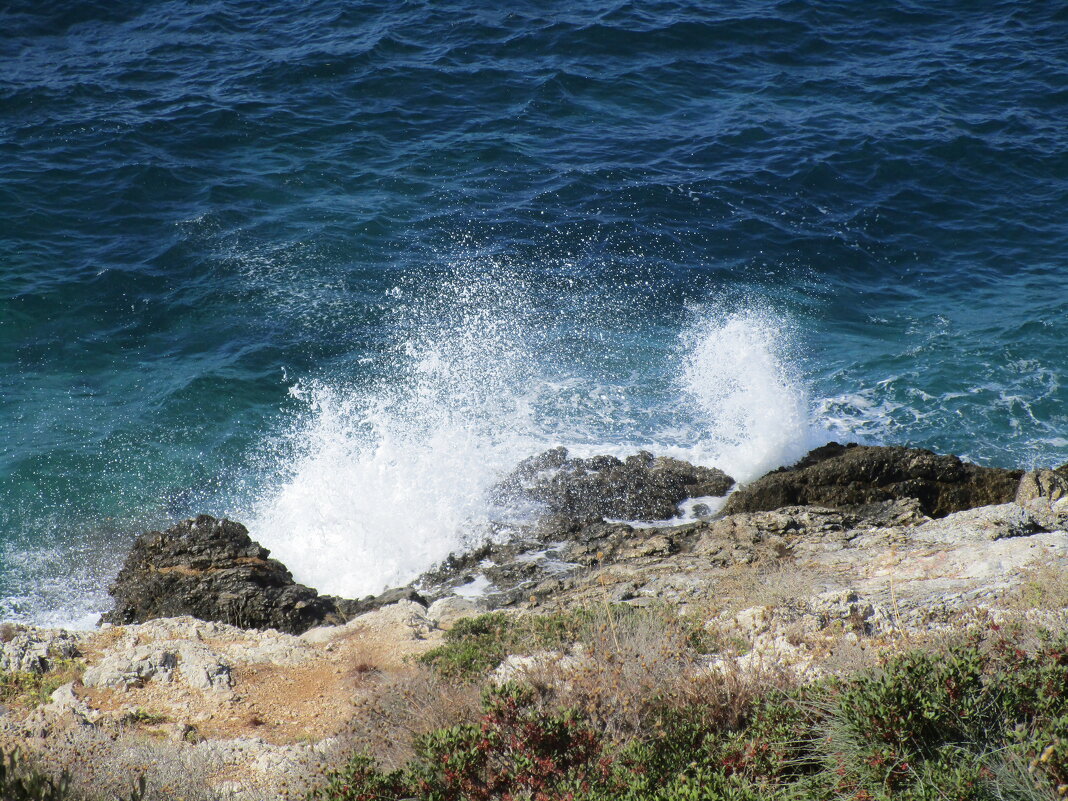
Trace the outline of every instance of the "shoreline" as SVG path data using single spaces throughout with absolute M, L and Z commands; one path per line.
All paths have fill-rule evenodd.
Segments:
M 426 680 L 417 660 L 445 645 L 455 624 L 491 612 L 514 620 L 628 609 L 692 622 L 722 645 L 706 662 L 746 672 L 772 665 L 808 682 L 983 622 L 1012 620 L 1068 632 L 1068 615 L 1054 585 L 1068 572 L 1068 470 L 1004 471 L 969 466 L 919 449 L 826 446 L 729 494 L 722 511 L 683 525 L 644 528 L 605 519 L 617 501 L 656 510 L 681 495 L 713 488 L 725 495 L 734 481 L 644 453 L 627 460 L 575 460 L 557 452 L 519 466 L 506 490 L 536 495 L 551 510 L 538 523 L 449 559 L 411 585 L 360 601 L 328 598 L 300 585 L 236 524 L 203 517 L 140 538 L 128 558 L 111 623 L 88 633 L 5 624 L 0 632 L 0 671 L 36 687 L 27 697 L 10 699 L 0 720 L 0 745 L 19 745 L 85 775 L 88 768 L 63 742 L 119 762 L 145 746 L 158 751 L 152 782 L 180 764 L 194 764 L 209 791 L 249 800 L 270 798 L 284 778 L 300 794 L 322 779 L 322 764 L 339 765 L 352 745 L 362 706 L 387 696 L 399 684 Z M 573 652 L 519 651 L 494 668 L 501 676 L 522 677 L 582 659 Z M 166 603 L 230 600 L 197 608 L 218 613 L 214 622 L 179 613 L 125 620 L 139 591 L 142 614 L 152 606 L 151 592 L 164 592 Z M 243 612 L 281 615 L 274 629 L 235 627 L 233 597 L 256 595 L 257 606 L 242 605 Z

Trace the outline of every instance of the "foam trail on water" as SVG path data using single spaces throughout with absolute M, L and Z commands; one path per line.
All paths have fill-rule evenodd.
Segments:
M 610 453 L 625 456 L 640 448 L 721 468 L 743 481 L 803 454 L 810 441 L 805 394 L 784 363 L 785 340 L 771 313 L 699 314 L 677 343 L 657 342 L 629 365 L 607 405 L 603 369 L 607 347 L 622 365 L 630 354 L 624 337 L 605 336 L 605 330 L 586 331 L 577 319 L 569 330 L 573 338 L 585 336 L 597 345 L 587 351 L 589 361 L 557 350 L 560 337 L 547 335 L 542 319 L 560 325 L 559 315 L 536 310 L 536 301 L 514 276 L 447 283 L 437 301 L 420 300 L 424 311 L 408 320 L 410 337 L 395 348 L 392 376 L 371 387 L 354 388 L 321 382 L 298 385 L 292 392 L 306 405 L 306 415 L 290 434 L 287 476 L 261 502 L 250 518 L 254 535 L 302 581 L 326 593 L 357 597 L 404 583 L 486 533 L 492 513 L 488 490 L 523 458 L 560 443 L 579 455 Z

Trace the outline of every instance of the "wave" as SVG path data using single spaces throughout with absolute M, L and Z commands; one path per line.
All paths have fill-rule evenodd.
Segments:
M 617 298 L 585 299 L 581 315 L 562 320 L 559 298 L 550 299 L 513 270 L 459 270 L 439 281 L 430 296 L 409 293 L 408 305 L 398 300 L 396 341 L 386 357 L 388 377 L 359 384 L 358 376 L 299 382 L 291 391 L 303 406 L 273 458 L 282 478 L 260 500 L 250 516 L 253 533 L 303 581 L 327 593 L 356 597 L 408 582 L 452 552 L 488 535 L 495 513 L 487 491 L 520 460 L 551 446 L 564 445 L 578 455 L 631 453 L 640 448 L 722 468 L 742 481 L 801 455 L 813 440 L 802 381 L 789 369 L 787 328 L 767 309 L 725 312 L 713 307 L 695 308 L 682 333 L 667 337 L 653 329 L 612 337 L 589 320 L 628 319 Z

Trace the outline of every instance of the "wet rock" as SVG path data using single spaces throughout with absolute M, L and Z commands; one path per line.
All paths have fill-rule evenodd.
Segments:
M 526 460 L 496 487 L 496 497 L 503 503 L 527 501 L 543 505 L 549 514 L 581 519 L 601 517 L 631 520 L 665 520 L 678 515 L 678 505 L 687 498 L 725 495 L 734 484 L 734 480 L 718 469 L 696 466 L 674 458 L 655 457 L 646 450 L 622 460 L 612 456 L 597 456 L 585 459 L 570 458 L 566 449 L 559 447 Z
M 583 527 L 577 535 L 574 541 L 561 548 L 561 556 L 565 561 L 584 565 L 605 564 L 648 557 L 665 557 L 678 552 L 684 548 L 695 530 L 693 525 L 669 528 L 636 528 L 626 524 L 600 522 Z
M 852 507 L 846 509 L 855 519 L 854 525 L 858 527 L 873 528 L 882 528 L 919 525 L 931 519 L 924 513 L 918 500 L 914 498 L 903 498 L 894 500 Z
M 278 561 L 269 558 L 269 551 L 250 539 L 247 529 L 238 523 L 205 515 L 181 522 L 164 532 L 148 532 L 137 539 L 110 591 L 116 602 L 114 609 L 102 617 L 102 622 L 129 624 L 159 618 L 189 615 L 203 620 L 223 622 L 244 628 L 271 629 L 297 634 L 317 625 L 344 622 L 345 616 L 338 608 L 336 598 L 320 597 L 314 589 L 295 583 L 289 571 Z
M 350 600 L 325 596 L 335 603 L 339 611 L 348 619 L 394 604 L 400 601 L 411 601 L 426 607 L 428 603 L 427 599 L 412 587 L 390 588 L 377 596 L 368 596 L 360 600 Z
M 811 452 L 794 466 L 774 471 L 740 489 L 730 496 L 724 508 L 726 514 L 771 510 L 792 505 L 813 505 L 839 508 L 907 498 L 917 499 L 924 515 L 936 518 L 966 509 L 1009 502 L 1015 498 L 1022 471 L 982 467 L 963 462 L 956 456 L 935 454 L 930 451 L 900 447 L 877 447 L 831 443 Z

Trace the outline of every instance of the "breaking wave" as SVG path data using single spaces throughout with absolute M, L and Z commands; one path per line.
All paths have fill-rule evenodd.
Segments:
M 397 292 L 396 337 L 375 380 L 302 381 L 291 389 L 303 408 L 273 458 L 284 477 L 261 498 L 250 518 L 254 534 L 303 581 L 327 593 L 356 597 L 406 582 L 473 539 L 486 536 L 493 513 L 487 491 L 521 459 L 547 448 L 562 444 L 577 454 L 631 453 L 640 448 L 720 468 L 743 480 L 800 455 L 812 440 L 802 382 L 788 367 L 791 344 L 783 323 L 768 310 L 722 312 L 715 308 L 694 308 L 682 334 L 666 337 L 654 329 L 605 332 L 611 321 L 629 319 L 625 309 L 613 315 L 614 298 L 587 299 L 573 318 L 514 272 L 495 270 L 473 276 L 461 270 L 441 282 L 432 298 Z

